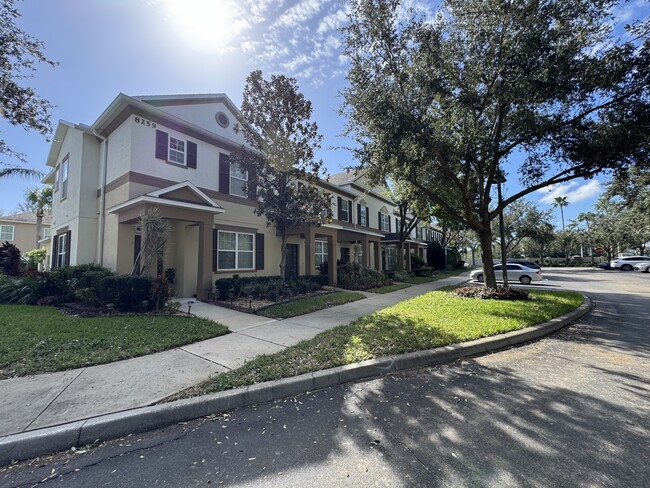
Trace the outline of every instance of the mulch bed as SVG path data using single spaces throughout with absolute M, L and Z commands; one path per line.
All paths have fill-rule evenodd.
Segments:
M 251 313 L 255 314 L 265 309 L 278 304 L 286 303 L 314 296 L 330 294 L 334 292 L 327 290 L 319 290 L 319 291 L 287 297 L 279 298 L 276 302 L 268 299 L 261 300 L 261 299 L 242 298 L 230 300 L 214 300 L 205 303 L 210 303 L 219 306 L 247 313 Z

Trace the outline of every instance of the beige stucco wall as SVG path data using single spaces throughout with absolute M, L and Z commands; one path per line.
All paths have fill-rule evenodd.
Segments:
M 173 115 L 228 139 L 238 144 L 245 144 L 245 139 L 242 132 L 235 133 L 233 129 L 236 121 L 235 117 L 223 103 L 208 103 L 204 104 L 173 105 L 157 107 Z M 230 120 L 230 125 L 226 128 L 222 128 L 216 121 L 215 116 L 218 111 L 224 112 Z
M 14 239 L 9 241 L 12 244 L 16 245 L 21 252 L 24 253 L 37 248 L 36 237 L 36 223 L 21 222 L 6 220 L 0 220 L 0 225 L 8 225 L 14 227 Z M 43 229 L 50 227 L 44 224 Z M 3 239 L 0 244 L 4 242 Z

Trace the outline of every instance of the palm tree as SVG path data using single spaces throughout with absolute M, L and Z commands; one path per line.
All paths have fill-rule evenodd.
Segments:
M 568 206 L 569 203 L 566 196 L 559 196 L 554 198 L 554 201 L 553 206 L 557 208 L 558 207 L 559 207 L 561 212 L 562 228 L 563 232 L 565 229 L 565 225 L 563 211 L 563 207 Z
M 12 176 L 20 176 L 28 178 L 34 178 L 36 179 L 41 178 L 45 175 L 42 172 L 35 170 L 18 166 L 4 165 L 4 167 L 0 169 L 0 178 Z
M 40 248 L 40 241 L 42 238 L 42 222 L 45 212 L 50 212 L 52 205 L 52 194 L 53 190 L 51 186 L 47 186 L 42 188 L 35 188 L 28 191 L 25 195 L 27 207 L 31 209 L 36 215 L 36 249 Z

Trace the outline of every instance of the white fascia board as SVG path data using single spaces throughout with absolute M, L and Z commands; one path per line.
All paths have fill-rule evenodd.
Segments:
M 169 187 L 163 188 L 147 194 L 149 196 L 158 198 L 165 194 L 184 188 L 188 188 L 198 196 L 203 199 L 206 203 L 215 208 L 222 208 L 197 187 L 187 180 Z
M 208 207 L 201 205 L 158 198 L 145 195 L 128 201 L 113 207 L 108 210 L 109 213 L 115 213 L 141 203 L 151 203 L 157 205 L 189 209 L 217 214 L 224 213 L 225 209 L 222 208 Z

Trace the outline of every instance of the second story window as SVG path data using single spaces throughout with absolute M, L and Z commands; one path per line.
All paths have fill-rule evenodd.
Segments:
M 387 214 L 379 212 L 379 228 L 381 231 L 390 232 L 390 216 Z
M 67 198 L 68 176 L 68 161 L 66 158 L 61 164 L 60 175 L 61 199 Z
M 15 235 L 14 226 L 12 225 L 1 225 L 0 228 L 0 240 L 1 242 L 8 241 L 13 241 L 14 239 L 14 233 Z
M 230 164 L 230 194 L 243 197 L 248 197 L 248 193 L 245 189 L 248 181 L 248 172 L 242 168 L 237 164 Z
M 169 153 L 168 157 L 169 161 L 184 165 L 186 164 L 185 156 L 186 154 L 186 141 L 178 139 L 170 135 L 169 140 Z
M 359 204 L 358 209 L 358 224 L 361 226 L 365 226 L 365 227 L 369 226 L 369 211 L 368 207 L 361 204 Z
M 352 202 L 341 197 L 337 197 L 338 213 L 338 220 L 345 222 L 352 222 Z

